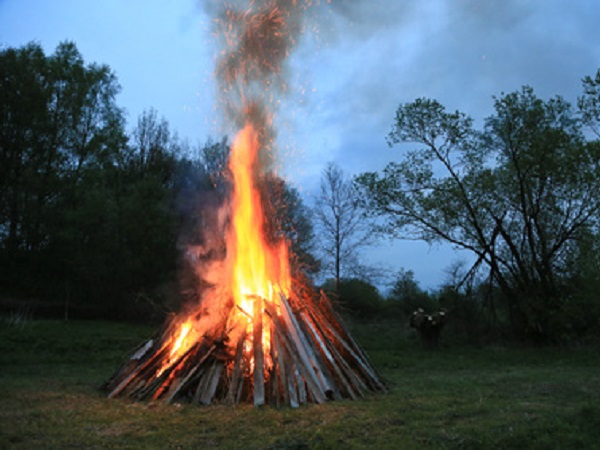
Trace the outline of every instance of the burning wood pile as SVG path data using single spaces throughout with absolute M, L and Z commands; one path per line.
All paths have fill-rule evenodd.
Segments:
M 265 214 L 258 185 L 264 177 L 273 154 L 273 114 L 269 106 L 278 103 L 276 93 L 287 90 L 282 78 L 282 63 L 296 41 L 294 36 L 301 29 L 300 17 L 312 2 L 293 0 L 248 1 L 248 9 L 240 12 L 225 8 L 215 20 L 227 48 L 221 54 L 217 69 L 225 112 L 239 131 L 230 150 L 229 165 L 231 196 L 223 207 L 228 218 L 222 231 L 225 237 L 226 255 L 224 260 L 212 261 L 212 267 L 196 266 L 196 272 L 201 279 L 211 273 L 210 288 L 199 295 L 200 301 L 189 309 L 167 321 L 164 329 L 137 349 L 131 357 L 105 385 L 110 397 L 126 397 L 139 400 L 187 401 L 201 404 L 251 402 L 258 406 L 264 404 L 297 406 L 307 402 L 321 403 L 329 399 L 356 398 L 370 391 L 381 392 L 386 388 L 364 353 L 346 330 L 326 297 L 311 290 L 291 268 L 288 242 L 283 239 L 265 235 L 265 229 L 273 224 L 273 219 Z
M 245 330 L 235 339 L 232 330 L 226 329 L 226 323 L 219 324 L 198 337 L 198 328 L 202 321 L 201 311 L 192 315 L 182 324 L 179 318 L 172 319 L 163 331 L 138 348 L 127 363 L 114 375 L 107 385 L 110 397 L 124 396 L 139 400 L 163 400 L 167 402 L 192 402 L 206 405 L 216 402 L 231 404 L 250 402 L 257 406 L 265 404 L 296 407 L 307 402 L 323 403 L 327 400 L 354 399 L 370 391 L 382 392 L 386 389 L 362 350 L 342 325 L 329 300 L 322 294 L 312 301 L 301 300 L 294 306 L 282 293 L 276 303 L 256 296 L 252 299 L 253 313 L 250 332 Z M 236 315 L 236 307 L 232 306 L 232 313 Z

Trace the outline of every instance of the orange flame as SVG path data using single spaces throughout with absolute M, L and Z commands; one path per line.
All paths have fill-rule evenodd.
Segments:
M 163 346 L 162 349 L 170 347 L 169 356 L 163 361 L 161 368 L 156 372 L 156 377 L 160 377 L 167 368 L 176 362 L 179 358 L 185 354 L 193 344 L 193 336 L 190 336 L 190 332 L 193 330 L 192 325 L 192 319 L 187 319 L 186 321 L 179 325 L 177 337 L 172 336 Z
M 233 191 L 230 204 L 231 225 L 226 237 L 227 259 L 220 278 L 227 298 L 211 298 L 211 302 L 218 302 L 217 310 L 227 307 L 226 303 L 232 298 L 235 306 L 228 313 L 227 326 L 231 345 L 236 346 L 241 336 L 245 336 L 244 347 L 253 368 L 251 349 L 257 345 L 253 336 L 253 326 L 257 331 L 262 327 L 262 348 L 267 366 L 269 364 L 270 330 L 268 316 L 263 313 L 262 302 L 270 302 L 278 309 L 281 294 L 289 297 L 291 290 L 291 274 L 287 242 L 283 240 L 275 245 L 267 241 L 264 230 L 265 218 L 261 197 L 256 182 L 261 171 L 258 155 L 272 145 L 273 111 L 268 111 L 276 93 L 285 90 L 281 68 L 300 30 L 298 17 L 301 13 L 299 0 L 251 0 L 246 11 L 237 11 L 227 8 L 224 15 L 217 21 L 227 50 L 222 52 L 217 68 L 218 79 L 221 84 L 225 110 L 236 123 L 243 117 L 246 123 L 235 139 L 230 153 L 229 168 L 233 177 Z M 211 320 L 185 318 L 162 348 L 171 350 L 164 360 L 158 376 L 188 351 L 196 338 L 209 331 Z M 306 7 L 310 6 L 311 0 L 304 0 Z M 254 316 L 260 312 L 260 320 Z
M 278 307 L 280 293 L 289 298 L 291 287 L 291 273 L 287 243 L 283 240 L 274 246 L 268 243 L 264 233 L 265 217 L 260 193 L 256 185 L 256 177 L 259 173 L 258 156 L 260 145 L 258 134 L 252 124 L 247 124 L 237 135 L 232 146 L 229 165 L 233 178 L 233 191 L 231 199 L 231 226 L 226 240 L 228 256 L 223 279 L 228 281 L 228 290 L 235 304 L 228 315 L 231 328 L 232 346 L 242 336 L 246 336 L 244 346 L 252 367 L 254 367 L 252 356 L 253 343 L 252 339 L 257 309 L 253 305 L 257 300 L 270 302 Z M 199 336 L 209 330 L 210 319 L 203 323 L 189 316 L 180 323 L 162 348 L 168 350 L 160 369 L 156 374 L 157 377 L 182 357 L 191 347 Z M 270 326 L 263 326 L 261 346 L 264 352 L 266 364 L 270 366 Z M 262 312 L 261 324 L 269 324 L 268 316 Z
M 233 261 L 232 287 L 235 304 L 251 315 L 252 309 L 248 303 L 248 297 L 257 296 L 273 302 L 276 297 L 274 293 L 278 290 L 289 296 L 291 281 L 288 260 L 287 247 L 283 241 L 275 250 L 267 244 L 263 231 L 264 219 L 260 195 L 254 183 L 259 145 L 258 136 L 252 125 L 247 125 L 237 136 L 233 146 L 230 162 L 230 168 L 232 172 L 235 186 L 232 203 L 232 218 L 233 224 L 228 244 L 228 252 L 231 248 Z
M 253 303 L 257 297 L 278 304 L 279 291 L 288 297 L 291 286 L 288 250 L 284 240 L 275 249 L 267 243 L 264 233 L 264 213 L 259 192 L 255 183 L 260 145 L 257 133 L 252 124 L 247 124 L 238 134 L 233 145 L 229 166 L 233 175 L 234 189 L 232 200 L 232 228 L 227 242 L 228 250 L 231 254 L 231 286 L 235 304 L 247 317 L 248 327 L 246 331 L 250 335 L 254 313 Z M 267 352 L 269 347 L 269 328 L 263 327 L 263 347 Z

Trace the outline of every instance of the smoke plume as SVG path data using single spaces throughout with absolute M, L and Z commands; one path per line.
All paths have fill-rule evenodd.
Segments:
M 219 98 L 226 123 L 237 131 L 249 123 L 258 131 L 261 149 L 261 160 L 263 164 L 270 162 L 275 134 L 273 123 L 279 102 L 289 89 L 286 79 L 286 60 L 297 43 L 303 28 L 303 18 L 310 3 L 296 0 L 242 0 L 226 3 L 210 2 L 204 6 L 214 19 L 214 31 L 219 48 L 216 72 Z

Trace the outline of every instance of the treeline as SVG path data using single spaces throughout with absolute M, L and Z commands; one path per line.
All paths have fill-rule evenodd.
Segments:
M 74 43 L 60 43 L 53 55 L 46 56 L 39 44 L 5 49 L 0 54 L 0 82 L 2 127 L 0 133 L 0 281 L 3 294 L 40 300 L 59 299 L 67 316 L 69 306 L 77 312 L 80 305 L 87 305 L 87 314 L 98 314 L 113 308 L 121 310 L 122 301 L 134 292 L 140 292 L 173 276 L 176 249 L 174 236 L 178 225 L 173 194 L 181 161 L 176 160 L 182 144 L 172 135 L 166 122 L 158 119 L 155 111 L 144 112 L 132 134 L 128 136 L 123 111 L 116 103 L 119 86 L 113 72 L 105 65 L 85 64 Z
M 31 43 L 20 48 L 6 48 L 0 54 L 1 129 L 0 134 L 0 293 L 4 308 L 14 308 L 16 303 L 27 312 L 34 310 L 47 316 L 127 318 L 161 318 L 169 310 L 177 309 L 186 288 L 196 287 L 197 281 L 183 256 L 188 245 L 202 245 L 210 238 L 210 257 L 222 257 L 222 236 L 207 236 L 206 230 L 215 227 L 217 209 L 225 199 L 229 186 L 227 167 L 229 145 L 226 138 L 194 147 L 179 139 L 154 109 L 142 113 L 132 131 L 128 132 L 123 110 L 116 103 L 119 86 L 115 75 L 107 65 L 86 64 L 73 42 L 63 42 L 47 57 L 39 44 Z M 316 262 L 310 253 L 312 228 L 298 191 L 274 175 L 263 180 L 268 207 L 278 211 L 278 221 L 269 233 L 285 233 L 297 256 L 295 264 L 313 267 Z
M 266 231 L 274 238 L 284 234 L 292 245 L 295 266 L 309 277 L 318 272 L 344 312 L 371 320 L 391 319 L 403 325 L 418 307 L 430 312 L 443 309 L 448 313 L 447 329 L 463 340 L 516 339 L 547 343 L 600 337 L 600 70 L 596 76 L 584 78 L 582 94 L 575 108 L 561 98 L 540 100 L 530 87 L 494 98 L 494 111 L 481 130 L 474 129 L 472 119 L 462 112 L 449 112 L 435 100 L 419 99 L 399 106 L 389 138 L 390 146 L 399 146 L 398 157 L 379 173 L 364 173 L 352 179 L 333 163 L 325 167 L 314 205 L 305 206 L 298 191 L 273 174 L 261 180 L 268 216 L 278 218 Z M 28 307 L 51 308 L 47 314 L 62 317 L 159 318 L 199 287 L 184 255 L 189 244 L 205 248 L 204 258 L 224 257 L 223 235 L 205 233 L 216 228 L 218 207 L 224 203 L 230 188 L 227 166 L 229 144 L 226 138 L 194 147 L 179 138 L 154 109 L 143 112 L 131 132 L 115 99 L 120 89 L 114 73 L 106 65 L 86 64 L 74 44 L 65 41 L 49 56 L 36 43 L 0 51 L 0 307 L 15 298 Z M 396 274 L 390 291 L 383 296 L 372 284 L 379 271 L 361 264 L 360 251 L 381 236 L 448 243 L 471 254 L 473 265 L 448 267 L 451 275 L 435 292 L 421 289 L 410 271 Z

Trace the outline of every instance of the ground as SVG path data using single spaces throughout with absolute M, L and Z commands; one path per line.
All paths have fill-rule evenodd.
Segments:
M 592 348 L 538 348 L 454 346 L 442 343 L 441 348 L 433 351 L 424 349 L 397 324 L 350 324 L 355 336 L 363 345 L 389 386 L 389 394 L 372 395 L 358 401 L 333 402 L 322 405 L 309 405 L 294 409 L 255 408 L 251 405 L 227 406 L 166 405 L 161 403 L 137 403 L 125 400 L 108 400 L 98 388 L 124 360 L 132 349 L 155 331 L 154 327 L 109 322 L 10 320 L 0 320 L 0 448 L 22 449 L 79 447 L 84 448 L 245 448 L 249 449 L 410 448 L 540 448 L 598 448 L 597 431 L 600 427 L 600 352 Z

